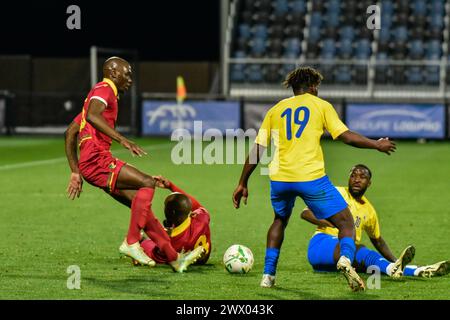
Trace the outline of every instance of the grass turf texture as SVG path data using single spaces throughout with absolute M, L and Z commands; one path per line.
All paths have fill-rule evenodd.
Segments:
M 397 282 L 383 275 L 380 290 L 370 290 L 359 294 L 351 293 L 342 275 L 331 273 L 314 273 L 306 260 L 307 244 L 315 228 L 299 218 L 304 203 L 298 199 L 287 231 L 278 266 L 277 288 L 265 289 L 259 287 L 264 261 L 266 233 L 273 217 L 270 203 L 268 178 L 255 173 L 249 185 L 250 195 L 248 204 L 237 211 L 232 207 L 231 196 L 241 170 L 241 165 L 173 165 L 170 159 L 171 146 L 166 139 L 137 139 L 141 146 L 149 146 L 149 157 L 133 158 L 116 144 L 113 149 L 117 156 L 148 173 L 166 175 L 182 188 L 196 196 L 210 212 L 213 250 L 207 266 L 192 266 L 186 274 L 174 274 L 168 266 L 159 265 L 155 268 L 133 267 L 128 259 L 119 259 L 118 248 L 127 231 L 130 211 L 101 191 L 85 183 L 81 198 L 74 201 L 67 200 L 65 192 L 70 170 L 65 162 L 62 138 L 0 138 L 0 260 L 0 299 L 449 299 L 449 276 L 430 279 L 406 278 Z M 448 184 L 450 148 L 448 143 L 417 144 L 410 142 L 398 142 L 398 152 L 390 157 L 374 151 L 355 149 L 338 142 L 324 141 L 324 150 L 328 174 L 336 185 L 346 185 L 348 171 L 353 164 L 364 163 L 373 170 L 373 185 L 366 194 L 379 213 L 382 234 L 396 255 L 408 244 L 414 244 L 417 250 L 414 263 L 423 265 L 450 258 L 448 231 L 450 227 Z M 222 254 L 233 243 L 245 244 L 254 252 L 255 264 L 250 274 L 240 276 L 227 274 L 222 265 Z M 66 286 L 68 275 L 66 271 L 69 265 L 78 265 L 81 269 L 81 290 L 68 290 Z M 165 190 L 158 190 L 153 201 L 154 210 L 159 219 L 163 217 L 163 199 L 169 193 Z M 365 235 L 362 242 L 371 247 Z

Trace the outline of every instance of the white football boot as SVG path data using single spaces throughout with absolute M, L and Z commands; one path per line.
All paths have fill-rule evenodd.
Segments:
M 365 286 L 364 282 L 352 266 L 350 261 L 347 257 L 343 256 L 341 256 L 337 263 L 337 269 L 342 272 L 346 279 L 352 291 L 356 292 L 359 291 L 363 291 L 365 290 Z
M 411 245 L 404 249 L 397 260 L 395 261 L 391 271 L 390 277 L 394 278 L 395 279 L 399 279 L 403 276 L 403 272 L 407 264 L 408 264 L 413 260 L 415 253 L 415 247 Z
M 417 271 L 418 271 L 418 276 L 420 277 L 424 277 L 429 278 L 437 276 L 443 276 L 449 273 L 450 273 L 450 260 L 446 260 L 448 261 L 443 261 L 430 265 L 419 267 Z
M 205 250 L 202 246 L 198 246 L 198 247 L 189 252 L 185 253 L 184 252 L 178 253 L 178 259 L 169 263 L 174 271 L 180 273 L 182 273 L 187 270 L 188 266 L 194 263 L 202 256 L 205 251 Z
M 275 286 L 275 276 L 268 274 L 263 274 L 262 280 L 261 281 L 260 286 L 264 288 L 270 288 L 274 286 Z
M 149 257 L 145 253 L 139 242 L 130 245 L 128 244 L 126 239 L 125 239 L 119 248 L 119 252 L 122 254 L 132 258 L 134 260 L 143 265 L 148 265 L 146 266 L 154 267 L 156 264 L 154 260 L 153 260 Z

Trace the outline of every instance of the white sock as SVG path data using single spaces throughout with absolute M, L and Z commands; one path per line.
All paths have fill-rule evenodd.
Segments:
M 418 267 L 414 272 L 414 276 L 419 276 L 419 273 L 423 270 L 424 270 L 425 267 L 423 265 L 422 267 Z
M 392 270 L 394 266 L 394 263 L 391 263 L 387 266 L 386 271 L 387 275 L 390 276 L 392 275 Z

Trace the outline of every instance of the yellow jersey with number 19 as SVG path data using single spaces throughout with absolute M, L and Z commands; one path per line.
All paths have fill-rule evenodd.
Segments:
M 269 176 L 272 181 L 295 182 L 313 181 L 322 177 L 326 174 L 320 140 L 325 128 L 330 134 L 334 140 L 344 132 L 348 130 L 347 126 L 341 121 L 332 105 L 328 102 L 311 94 L 307 93 L 282 100 L 268 111 L 259 130 L 255 143 L 267 147 L 273 142 L 276 151 L 269 166 Z

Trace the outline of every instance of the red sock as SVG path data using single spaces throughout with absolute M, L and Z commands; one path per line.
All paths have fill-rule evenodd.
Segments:
M 159 249 L 164 253 L 167 258 L 167 262 L 175 261 L 178 257 L 178 255 L 174 248 L 172 247 L 169 236 L 159 221 L 154 215 L 151 209 L 150 209 L 148 214 L 147 219 L 144 230 L 149 237 L 154 241 Z
M 154 194 L 154 188 L 142 188 L 137 191 L 135 196 L 132 201 L 131 210 L 131 218 L 128 232 L 127 237 L 127 244 L 133 244 L 139 241 L 141 237 L 140 233 L 141 229 L 145 227 L 147 219 L 149 215 L 151 204 Z

